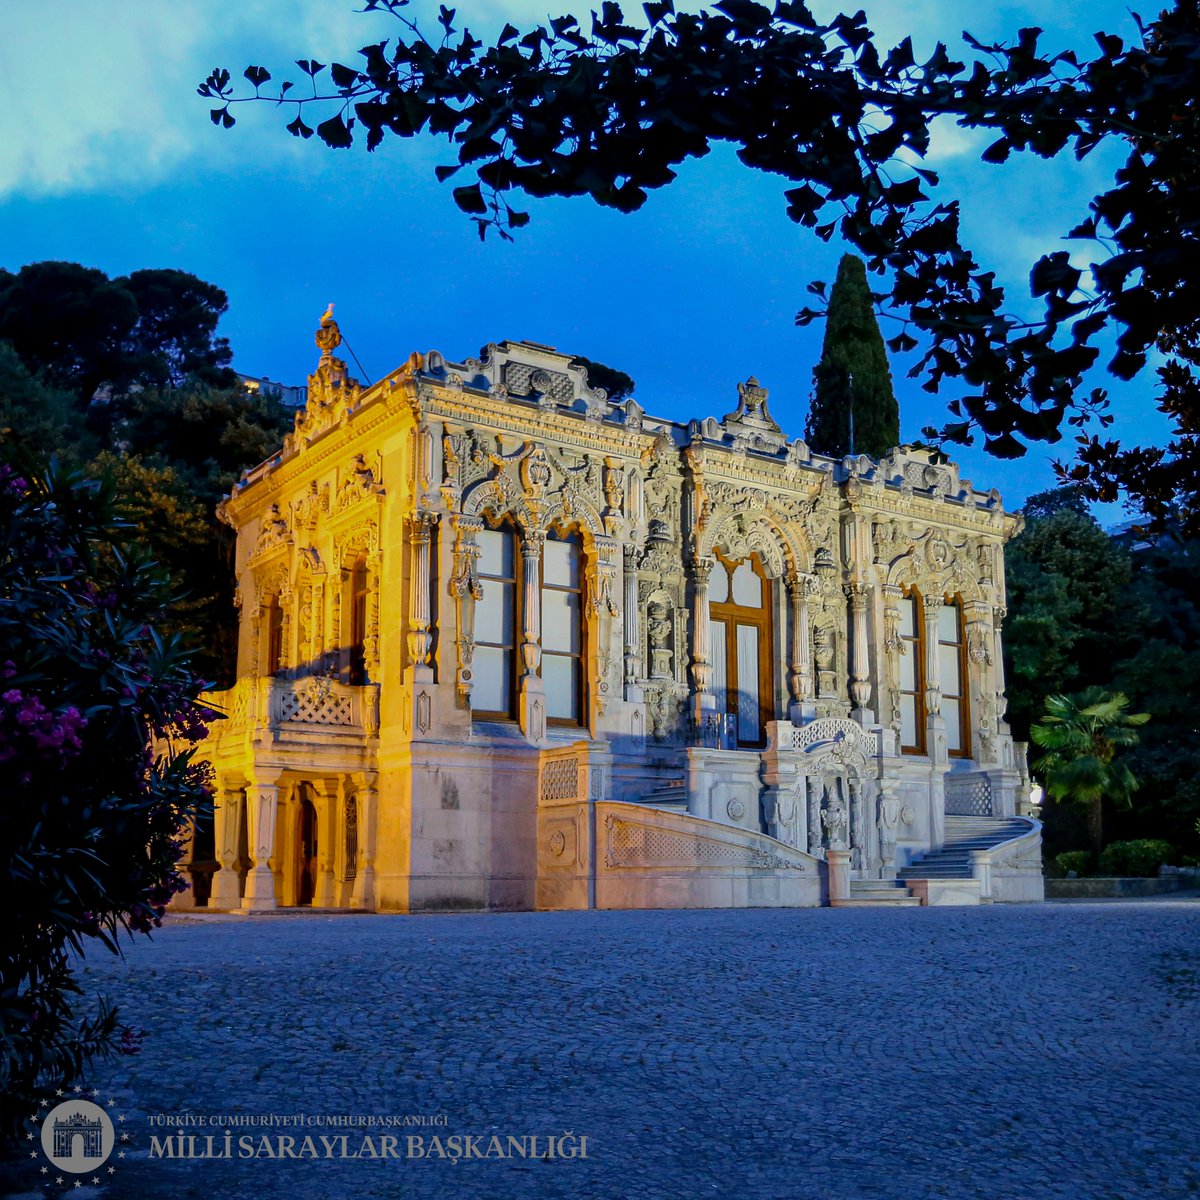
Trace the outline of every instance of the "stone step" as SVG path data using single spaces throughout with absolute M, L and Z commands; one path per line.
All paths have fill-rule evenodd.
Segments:
M 1028 830 L 1027 822 L 1014 818 L 1002 818 L 947 815 L 944 845 L 921 856 L 897 872 L 899 879 L 962 880 L 972 880 L 971 851 L 987 850 L 1021 835 Z
M 955 839 L 948 838 L 943 844 L 943 849 L 950 850 L 961 850 L 968 851 L 974 849 L 988 849 L 999 843 L 995 839 L 981 838 Z M 999 840 L 1008 840 L 1006 837 Z
M 837 906 L 919 906 L 920 900 L 914 896 L 901 880 L 851 880 L 850 885 L 850 898 L 833 902 Z
M 664 811 L 679 813 L 687 813 L 687 799 L 685 786 L 682 782 L 662 786 L 641 798 L 640 803 Z
M 945 819 L 947 828 L 977 828 L 981 829 L 1014 828 L 1024 827 L 1024 821 L 1016 818 L 996 818 L 956 817 L 948 814 Z

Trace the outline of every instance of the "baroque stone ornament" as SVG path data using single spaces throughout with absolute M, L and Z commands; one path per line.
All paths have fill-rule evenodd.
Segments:
M 416 352 L 374 386 L 359 385 L 338 356 L 344 342 L 331 308 L 321 318 L 308 400 L 280 451 L 243 475 L 220 511 L 238 537 L 239 679 L 211 702 L 229 714 L 196 749 L 218 779 L 213 894 L 223 909 L 305 906 L 415 910 L 436 905 L 559 908 L 844 902 L 874 881 L 964 835 L 955 822 L 986 821 L 1037 843 L 1035 824 L 1020 817 L 1023 758 L 1003 717 L 1004 543 L 1020 525 L 992 494 L 975 490 L 938 450 L 901 446 L 882 458 L 825 456 L 786 434 L 772 415 L 767 389 L 752 376 L 739 386 L 734 411 L 683 422 L 653 416 L 631 399 L 614 405 L 573 355 L 533 342 L 492 342 L 470 357 Z M 1035 850 L 1001 844 L 972 860 L 984 899 L 1038 898 Z

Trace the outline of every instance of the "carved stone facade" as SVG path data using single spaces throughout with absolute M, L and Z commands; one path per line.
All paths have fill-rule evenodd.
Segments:
M 1007 727 L 999 627 L 1005 610 L 1003 546 L 1021 524 L 935 450 L 902 446 L 881 460 L 820 457 L 779 428 L 757 379 L 740 384 L 732 413 L 685 424 L 651 417 L 633 400 L 613 403 L 566 354 L 532 343 L 498 343 L 462 363 L 419 353 L 378 384 L 362 389 L 335 355 L 341 335 L 329 311 L 316 336 L 322 356 L 282 453 L 243 476 L 221 513 L 238 532 L 239 684 L 212 700 L 229 714 L 200 748 L 215 764 L 219 790 L 212 904 L 225 907 L 307 903 L 397 910 L 649 903 L 821 903 L 843 863 L 854 880 L 883 880 L 944 841 L 946 812 L 1005 817 L 1015 813 L 1021 766 Z

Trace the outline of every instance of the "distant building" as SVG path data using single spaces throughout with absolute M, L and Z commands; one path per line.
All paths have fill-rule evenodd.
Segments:
M 238 381 L 249 392 L 268 394 L 274 393 L 282 403 L 288 406 L 300 408 L 306 404 L 308 388 L 304 386 L 290 386 L 272 380 L 267 377 L 257 377 L 237 372 Z
M 901 446 L 882 459 L 822 457 L 780 430 L 755 379 L 742 383 L 732 412 L 683 424 L 649 416 L 634 399 L 614 404 L 567 355 L 531 342 L 503 342 L 462 363 L 418 353 L 378 384 L 362 389 L 335 355 L 341 334 L 328 313 L 316 335 L 323 354 L 281 453 L 243 476 L 221 513 L 237 531 L 237 597 L 241 618 L 236 686 L 210 698 L 228 714 L 199 747 L 216 769 L 217 804 L 212 908 L 310 905 L 388 910 L 931 903 L 1041 899 L 1040 825 L 1016 814 L 1029 782 L 1006 722 L 1000 626 L 1006 611 L 1002 547 L 1022 523 L 936 451 Z

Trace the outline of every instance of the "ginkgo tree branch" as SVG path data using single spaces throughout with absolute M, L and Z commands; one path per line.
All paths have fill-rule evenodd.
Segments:
M 561 17 L 523 32 L 507 24 L 490 47 L 455 24 L 455 11 L 441 8 L 442 40 L 435 46 L 402 11 L 408 0 L 367 0 L 366 9 L 396 15 L 408 35 L 362 48 L 361 66 L 329 65 L 334 92 L 315 86 L 324 64 L 299 59 L 313 95 L 261 94 L 271 76 L 260 66 L 246 70 L 255 95 L 239 95 L 225 70 L 214 71 L 200 87 L 218 124 L 231 127 L 233 105 L 258 101 L 297 105 L 289 132 L 347 149 L 362 132 L 371 151 L 387 137 L 443 136 L 456 148 L 456 161 L 436 168 L 440 181 L 459 175 L 452 197 L 485 236 L 490 228 L 507 237 L 530 219 L 507 196 L 588 196 L 603 205 L 631 212 L 675 178 L 677 165 L 728 141 L 746 166 L 782 177 L 788 217 L 827 241 L 837 233 L 865 256 L 870 270 L 890 283 L 886 304 L 905 322 L 892 350 L 923 350 L 914 371 L 932 393 L 953 385 L 952 422 L 934 435 L 963 443 L 980 434 L 988 451 L 1005 458 L 1022 455 L 1031 441 L 1058 441 L 1067 426 L 1110 422 L 1105 391 L 1084 384 L 1106 346 L 1108 373 L 1124 381 L 1144 370 L 1152 352 L 1170 354 L 1162 397 L 1179 436 L 1159 455 L 1138 449 L 1136 463 L 1114 444 L 1080 432 L 1078 462 L 1063 469 L 1106 497 L 1118 480 L 1158 516 L 1177 500 L 1200 523 L 1200 501 L 1179 461 L 1195 458 L 1200 356 L 1200 24 L 1194 0 L 1183 0 L 1139 31 L 1137 44 L 1099 33 L 1095 58 L 1043 53 L 1038 29 L 1022 29 L 1008 45 L 966 39 L 970 61 L 956 61 L 941 43 L 919 63 L 909 38 L 883 53 L 861 13 L 820 22 L 800 0 L 725 0 L 698 14 L 676 14 L 670 0 L 644 4 L 645 25 L 627 24 L 619 5 L 604 2 L 586 32 L 575 17 Z M 1030 297 L 1042 310 L 1037 318 L 1009 313 L 1004 290 L 960 240 L 958 202 L 937 198 L 938 175 L 925 166 L 933 124 L 941 118 L 995 134 L 981 158 L 996 165 L 1019 153 L 1083 158 L 1114 140 L 1126 149 L 1125 163 L 1068 237 L 1102 249 L 1088 292 L 1068 250 L 1043 255 L 1030 272 Z M 334 108 L 314 129 L 299 115 L 310 106 Z M 821 314 L 804 308 L 801 325 Z

